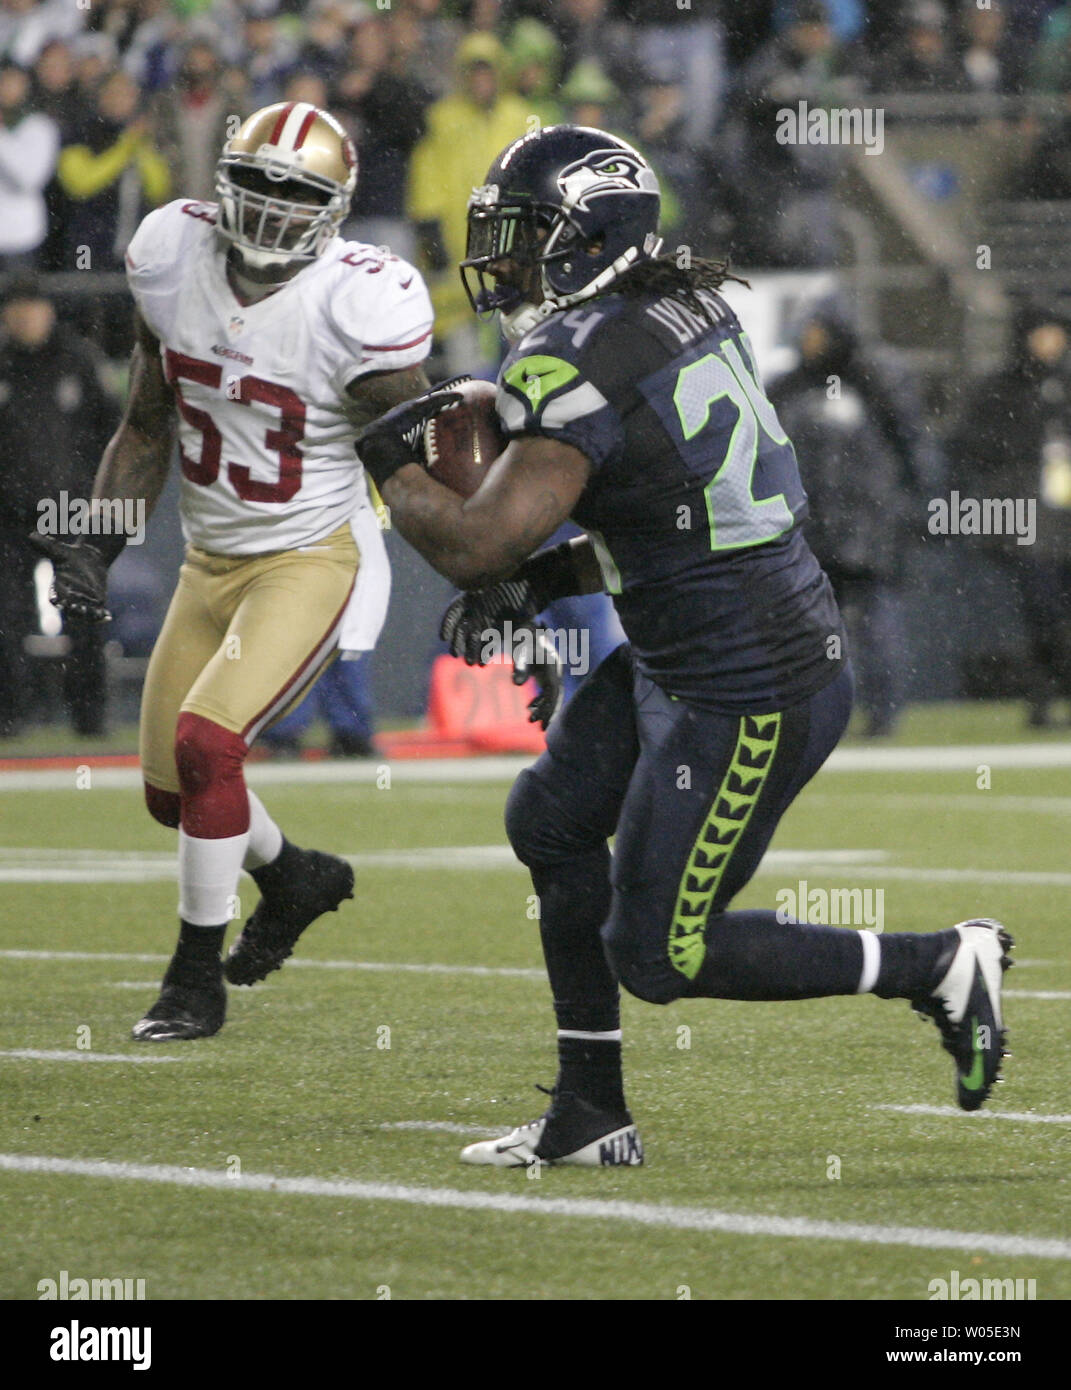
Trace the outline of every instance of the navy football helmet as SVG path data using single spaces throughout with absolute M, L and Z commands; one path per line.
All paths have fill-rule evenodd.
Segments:
M 599 129 L 564 124 L 544 128 L 513 141 L 495 160 L 482 187 L 474 189 L 469 201 L 467 256 L 459 268 L 472 308 L 483 317 L 498 309 L 507 317 L 523 306 L 525 295 L 513 280 L 498 282 L 486 272 L 491 264 L 508 260 L 523 274 L 538 266 L 543 293 L 549 310 L 567 307 L 601 292 L 634 263 L 657 256 L 663 244 L 657 234 L 661 196 L 656 176 L 644 157 L 623 140 Z

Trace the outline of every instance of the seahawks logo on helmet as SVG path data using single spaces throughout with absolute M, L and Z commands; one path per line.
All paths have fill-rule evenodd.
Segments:
M 635 192 L 658 195 L 660 191 L 655 173 L 635 151 L 608 148 L 594 151 L 561 169 L 556 181 L 566 210 L 589 210 L 591 199 L 608 194 Z

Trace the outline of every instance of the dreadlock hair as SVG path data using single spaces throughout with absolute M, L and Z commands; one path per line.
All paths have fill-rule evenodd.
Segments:
M 731 273 L 729 258 L 715 260 L 696 257 L 686 268 L 679 265 L 673 253 L 638 261 L 611 283 L 603 293 L 620 293 L 631 296 L 649 293 L 678 299 L 697 315 L 709 320 L 708 309 L 697 295 L 697 290 L 718 291 L 727 280 L 750 287 L 749 281 Z

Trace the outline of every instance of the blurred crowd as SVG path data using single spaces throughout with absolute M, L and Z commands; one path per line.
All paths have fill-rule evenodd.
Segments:
M 0 413 L 32 379 L 41 393 L 91 389 L 72 340 L 58 356 L 54 319 L 42 310 L 28 339 L 18 305 L 49 297 L 18 277 L 30 272 L 119 271 L 127 243 L 145 211 L 174 197 L 212 200 L 219 147 L 248 113 L 277 100 L 305 100 L 331 110 L 353 134 L 359 153 L 358 189 L 344 236 L 390 247 L 422 266 L 438 315 L 433 377 L 492 363 L 498 350 L 472 318 L 455 269 L 464 254 L 466 198 L 504 144 L 525 131 L 561 120 L 607 127 L 634 141 L 659 173 L 668 242 L 761 268 L 823 268 L 839 261 L 836 183 L 841 151 L 818 144 L 778 142 L 776 113 L 789 107 L 881 104 L 890 122 L 932 111 L 928 96 L 969 113 L 971 98 L 1004 97 L 999 116 L 1022 137 L 1012 197 L 1071 198 L 1071 0 L 524 0 L 92 0 L 0 0 L 0 270 L 17 289 L 3 312 L 8 335 L 0 370 Z M 899 710 L 910 660 L 902 607 L 902 540 L 923 497 L 964 477 L 977 496 L 980 466 L 994 487 L 1037 493 L 1037 473 L 1062 458 L 1068 477 L 1044 544 L 1029 555 L 1013 545 L 993 550 L 1020 596 L 1030 654 L 1021 674 L 1034 722 L 1044 723 L 1053 698 L 1071 695 L 1071 536 L 1071 326 L 1049 304 L 1024 308 L 1009 364 L 962 404 L 961 418 L 939 442 L 926 426 L 920 383 L 879 344 L 868 340 L 845 302 L 833 299 L 796 327 L 797 368 L 773 389 L 816 505 L 812 541 L 835 582 L 852 624 L 871 733 L 888 733 Z M 103 405 L 87 431 L 63 405 L 52 411 L 58 430 L 69 415 L 69 448 L 91 476 L 109 411 Z M 11 496 L 0 500 L 0 531 L 21 534 L 26 519 Z M 88 651 L 71 691 L 99 687 L 99 652 Z M 118 356 L 130 318 L 124 310 L 108 327 L 102 345 Z M 858 523 L 877 509 L 889 521 L 879 535 Z M 346 736 L 367 742 L 371 724 L 363 713 Z M 18 722 L 19 710 L 0 708 L 0 735 Z M 1008 404 L 999 416 L 986 409 L 989 391 Z M 86 706 L 71 706 L 76 724 L 92 723 Z
M 668 224 L 681 240 L 703 242 L 712 229 L 742 263 L 797 266 L 831 263 L 836 249 L 822 202 L 836 171 L 828 148 L 776 143 L 773 111 L 807 100 L 812 106 L 873 95 L 1044 94 L 1071 101 L 1071 2 L 1045 0 L 726 0 L 201 0 L 0 0 L 0 257 L 54 270 L 119 268 L 124 247 L 144 210 L 174 196 L 212 199 L 217 150 L 237 118 L 278 99 L 304 99 L 332 109 L 352 131 L 360 151 L 361 173 L 354 210 L 355 233 L 422 256 L 433 276 L 456 262 L 462 250 L 464 198 L 502 144 L 537 121 L 606 125 L 634 140 L 655 165 L 667 189 Z M 442 328 L 448 335 L 464 312 L 453 277 L 439 287 Z M 1041 123 L 1036 144 L 1061 149 L 1060 128 Z

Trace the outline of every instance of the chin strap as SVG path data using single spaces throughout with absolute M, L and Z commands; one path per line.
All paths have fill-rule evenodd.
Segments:
M 642 247 L 634 246 L 629 248 L 587 285 L 571 295 L 554 295 L 554 309 L 566 308 L 589 299 L 609 286 L 630 267 L 642 260 L 654 259 L 660 254 L 664 240 L 649 232 Z M 549 294 L 546 285 L 543 290 Z
M 500 324 L 504 335 L 510 344 L 515 344 L 542 321 L 554 313 L 590 298 L 609 286 L 625 271 L 641 259 L 652 259 L 660 253 L 664 241 L 653 234 L 648 234 L 642 248 L 635 246 L 629 248 L 598 276 L 582 289 L 570 295 L 553 295 L 543 278 L 544 302 L 537 306 L 526 300 L 509 312 L 500 311 Z
M 515 344 L 530 331 L 551 314 L 555 312 L 558 306 L 551 301 L 547 300 L 538 306 L 526 301 L 517 306 L 513 311 L 500 313 L 500 320 L 502 331 L 508 342 Z

